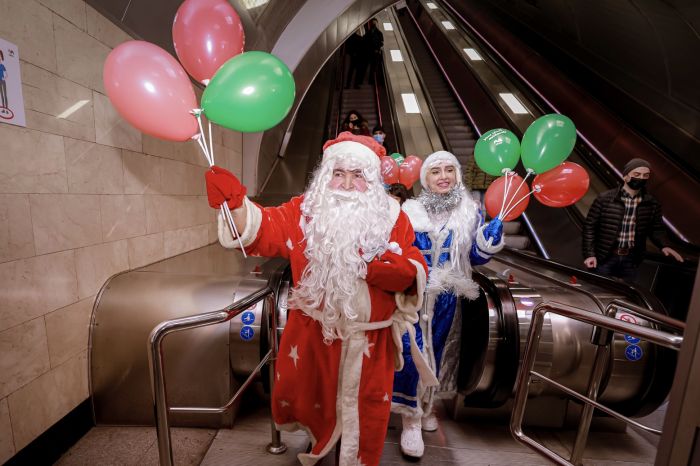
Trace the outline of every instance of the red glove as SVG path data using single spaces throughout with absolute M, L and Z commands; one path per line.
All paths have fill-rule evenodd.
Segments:
M 366 282 L 370 285 L 372 285 L 387 291 L 398 292 L 402 292 L 412 286 L 415 280 L 417 272 L 415 267 L 408 259 L 403 256 L 387 251 L 378 260 L 374 260 L 367 264 L 367 271 Z
M 234 209 L 241 206 L 247 190 L 233 174 L 227 170 L 214 165 L 205 173 L 206 187 L 209 204 L 212 208 L 219 209 L 222 204 L 226 201 L 230 209 Z

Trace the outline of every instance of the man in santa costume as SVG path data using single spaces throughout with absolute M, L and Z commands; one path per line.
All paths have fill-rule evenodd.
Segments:
M 471 266 L 483 264 L 504 247 L 501 221 L 496 219 L 485 226 L 478 206 L 463 184 L 460 164 L 454 155 L 445 151 L 438 151 L 427 157 L 421 168 L 420 178 L 423 190 L 418 198 L 408 200 L 402 205 L 415 231 L 416 239 L 414 245 L 420 249 L 429 268 L 429 279 L 419 321 L 415 326 L 416 339 L 440 383 L 438 388 L 423 380 L 413 359 L 408 338 L 404 338 L 404 368 L 396 374 L 392 399 L 392 411 L 401 414 L 403 427 L 400 444 L 402 453 L 411 457 L 422 457 L 424 450 L 422 431 L 437 431 L 438 422 L 432 408 L 437 392 L 454 393 L 460 347 L 461 317 L 457 302 L 461 298 L 472 300 L 479 296 L 479 287 L 471 278 Z
M 259 207 L 245 196 L 246 190 L 232 174 L 216 166 L 206 174 L 209 202 L 214 209 L 227 201 L 247 254 L 267 257 L 280 256 L 290 260 L 294 285 L 289 300 L 289 312 L 278 355 L 276 381 L 272 395 L 272 416 L 280 430 L 306 430 L 311 440 L 311 452 L 298 455 L 302 465 L 313 465 L 341 441 L 339 456 L 341 465 L 377 465 L 382 452 L 390 411 L 394 370 L 402 367 L 401 335 L 408 331 L 412 335 L 425 288 L 427 269 L 421 253 L 413 246 L 414 234 L 410 222 L 397 203 L 385 193 L 380 174 L 379 145 L 369 137 L 341 133 L 337 139 L 326 142 L 322 160 L 304 194 L 276 207 Z M 414 340 L 408 337 L 418 369 L 429 383 L 436 383 Z M 238 246 L 220 215 L 219 220 L 219 240 L 225 248 Z

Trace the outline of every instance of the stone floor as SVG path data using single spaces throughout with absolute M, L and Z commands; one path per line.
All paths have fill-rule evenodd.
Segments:
M 305 450 L 308 444 L 307 436 L 301 432 L 281 434 L 288 448 L 285 454 L 277 456 L 266 453 L 265 448 L 270 440 L 270 424 L 265 407 L 257 406 L 240 412 L 233 429 L 216 429 L 172 428 L 173 457 L 175 465 L 234 466 L 297 466 L 296 454 Z M 485 465 L 499 466 L 512 465 L 524 466 L 549 464 L 547 460 L 513 440 L 506 422 L 455 422 L 440 412 L 440 428 L 435 433 L 425 433 L 424 437 L 426 445 L 425 456 L 419 463 L 430 466 Z M 158 464 L 158 453 L 154 428 L 138 427 L 95 427 L 56 463 L 61 466 L 88 465 L 131 465 L 146 466 Z M 656 451 L 654 442 L 628 428 L 626 432 L 592 431 L 584 457 L 584 466 L 640 466 L 653 464 Z M 549 448 L 564 456 L 569 455 L 575 432 L 526 428 L 526 433 Z M 397 415 L 391 419 L 381 462 L 382 466 L 391 466 L 417 463 L 403 458 L 399 451 L 400 419 Z M 647 419 L 657 426 L 663 416 L 658 411 Z M 317 466 L 333 466 L 333 459 L 330 455 Z

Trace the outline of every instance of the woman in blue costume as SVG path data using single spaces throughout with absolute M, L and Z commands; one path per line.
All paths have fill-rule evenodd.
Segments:
M 462 182 L 461 167 L 455 156 L 447 151 L 439 151 L 430 155 L 423 163 L 420 177 L 423 190 L 417 199 L 407 200 L 402 207 L 412 223 L 416 236 L 415 244 L 422 252 L 429 268 L 429 279 L 420 319 L 416 326 L 416 340 L 426 360 L 440 380 L 439 387 L 423 387 L 410 352 L 408 334 L 403 335 L 403 354 L 405 363 L 403 369 L 395 374 L 391 411 L 402 414 L 401 450 L 405 455 L 418 458 L 423 455 L 424 447 L 421 430 L 434 431 L 438 426 L 433 409 L 436 392 L 454 392 L 460 343 L 461 319 L 457 305 L 460 298 L 472 300 L 479 296 L 479 287 L 471 278 L 471 266 L 485 263 L 503 247 L 502 223 L 497 219 L 484 226 L 478 203 L 473 200 Z

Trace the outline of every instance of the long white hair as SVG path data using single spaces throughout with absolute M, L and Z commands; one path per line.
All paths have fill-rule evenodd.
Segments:
M 350 153 L 343 153 L 338 156 L 325 156 L 322 164 L 316 169 L 301 206 L 302 216 L 302 227 L 306 242 L 304 254 L 309 261 L 298 283 L 292 290 L 289 302 L 291 308 L 298 308 L 321 323 L 324 339 L 328 344 L 337 338 L 344 338 L 346 322 L 356 320 L 358 315 L 354 306 L 360 287 L 360 281 L 366 277 L 367 269 L 366 259 L 387 249 L 393 223 L 390 217 L 389 198 L 382 186 L 377 155 L 372 154 L 373 160 Z M 368 188 L 365 192 L 334 190 L 328 187 L 333 175 L 333 170 L 338 168 L 348 170 L 362 169 Z

